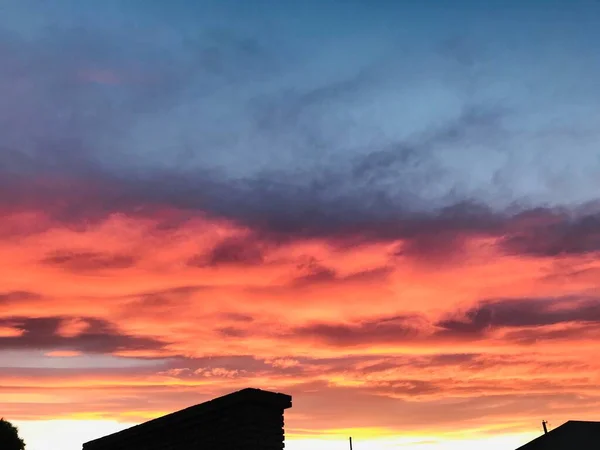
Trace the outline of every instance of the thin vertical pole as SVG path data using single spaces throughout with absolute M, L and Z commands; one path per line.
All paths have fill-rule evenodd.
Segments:
M 349 437 L 350 450 L 353 450 L 352 441 L 352 437 Z

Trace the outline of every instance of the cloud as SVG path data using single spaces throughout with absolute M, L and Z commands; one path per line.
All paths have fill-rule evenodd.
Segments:
M 42 298 L 41 295 L 33 292 L 23 291 L 14 291 L 8 292 L 0 293 L 0 304 L 7 304 L 5 305 L 17 304 L 22 301 L 37 300 Z
M 192 298 L 199 293 L 208 289 L 203 286 L 178 286 L 178 287 L 159 289 L 152 291 L 146 291 L 134 294 L 129 294 L 122 296 L 119 300 L 119 317 L 125 319 L 131 319 L 137 317 L 154 317 L 158 316 L 175 319 L 179 317 L 182 310 L 190 310 L 193 306 Z
M 250 315 L 232 312 L 228 313 L 222 314 L 222 318 L 229 321 L 239 322 L 246 323 L 253 322 L 254 318 Z
M 187 299 L 192 295 L 205 289 L 205 286 L 200 285 L 198 286 L 181 286 L 170 288 L 160 289 L 153 291 L 146 291 L 139 294 L 128 296 L 128 298 L 132 298 L 137 301 L 136 306 L 146 307 L 161 306 L 178 303 Z
M 252 201 L 243 200 L 245 189 L 236 192 L 236 182 L 229 186 L 214 184 L 211 189 L 215 189 L 222 205 L 213 208 L 207 204 L 187 203 L 190 187 L 173 187 L 170 180 L 164 179 L 160 183 L 164 192 L 152 199 L 153 183 L 117 187 L 118 183 L 110 189 L 63 185 L 41 187 L 38 192 L 31 186 L 23 188 L 29 198 L 40 202 L 37 207 L 44 208 L 43 204 L 55 205 L 54 195 L 64 197 L 68 206 L 56 208 L 51 205 L 48 212 L 68 226 L 79 223 L 83 225 L 95 220 L 104 220 L 111 214 L 122 212 L 132 217 L 147 217 L 157 221 L 157 227 L 163 220 L 159 211 L 162 204 L 180 211 L 181 220 L 174 225 L 181 226 L 191 217 L 211 214 L 215 217 L 231 219 L 244 227 L 251 227 L 254 233 L 251 237 L 229 238 L 217 244 L 206 254 L 197 255 L 189 263 L 193 265 L 256 264 L 263 262 L 267 251 L 290 239 L 320 237 L 342 245 L 347 241 L 401 241 L 397 255 L 434 262 L 452 261 L 463 252 L 465 244 L 475 238 L 497 239 L 498 248 L 507 254 L 546 257 L 592 254 L 600 249 L 595 225 L 598 220 L 593 205 L 568 211 L 550 208 L 497 212 L 484 205 L 468 202 L 460 202 L 448 207 L 427 212 L 408 211 L 392 204 L 368 211 L 351 209 L 344 213 L 339 207 L 346 208 L 336 200 L 329 207 L 315 199 L 306 201 L 312 208 L 311 212 L 301 210 L 304 201 L 297 201 L 302 192 L 289 192 L 290 198 L 270 201 L 268 194 L 255 193 L 265 202 L 251 207 Z M 222 209 L 227 200 L 236 198 L 246 206 L 231 206 L 231 211 Z M 67 250 L 64 254 L 49 256 L 48 262 L 67 262 Z M 127 255 L 115 255 L 114 263 L 129 264 Z M 277 196 L 288 196 L 284 185 L 275 189 Z M 90 260 L 108 258 L 89 254 L 79 256 Z M 178 190 L 189 192 L 180 198 Z M 357 199 L 348 202 L 365 204 Z M 12 195 L 10 202 L 19 202 Z M 28 206 L 36 210 L 35 203 Z
M 240 338 L 240 339 L 248 337 L 253 334 L 252 330 L 248 330 L 237 327 L 228 326 L 230 327 L 222 327 L 218 329 L 219 333 L 224 337 L 231 338 Z
M 505 339 L 519 344 L 528 345 L 540 344 L 544 342 L 557 341 L 562 341 L 566 342 L 575 340 L 584 341 L 582 340 L 595 341 L 600 337 L 600 326 L 595 322 L 591 324 L 578 322 L 574 323 L 568 323 L 564 324 L 560 327 L 549 327 L 529 329 L 519 329 L 512 331 L 508 331 L 505 335 Z
M 262 2 L 246 9 L 238 1 L 204 2 L 94 2 L 93 11 L 74 0 L 53 3 L 22 0 L 0 17 L 0 180 L 0 306 L 8 310 L 0 324 L 0 378 L 0 402 L 10 416 L 45 419 L 69 414 L 141 421 L 252 383 L 295 395 L 287 432 L 321 435 L 361 425 L 369 436 L 398 432 L 398 417 L 404 417 L 402 433 L 456 431 L 457 420 L 465 430 L 524 425 L 541 407 L 557 417 L 592 414 L 598 405 L 598 367 L 591 348 L 598 339 L 597 284 L 599 161 L 597 26 L 590 11 L 574 5 L 518 9 L 457 3 L 450 7 L 379 1 L 367 8 L 365 2 Z M 540 338 L 554 343 L 537 353 Z
M 439 125 L 405 138 L 382 142 L 376 147 L 351 152 L 349 157 L 336 153 L 336 164 L 319 164 L 301 169 L 285 167 L 246 171 L 235 176 L 210 166 L 205 150 L 212 144 L 176 142 L 177 153 L 202 163 L 187 164 L 190 169 L 168 163 L 138 170 L 135 155 L 105 156 L 102 136 L 122 136 L 124 127 L 136 120 L 140 111 L 162 117 L 167 125 L 174 119 L 161 116 L 162 109 L 176 105 L 185 110 L 193 105 L 182 94 L 191 88 L 207 93 L 213 86 L 242 81 L 245 89 L 250 74 L 275 73 L 280 52 L 257 36 L 241 37 L 226 29 L 195 37 L 174 52 L 143 46 L 144 34 L 123 39 L 118 28 L 110 34 L 98 27 L 85 30 L 70 29 L 31 42 L 14 35 L 5 50 L 6 58 L 19 60 L 25 77 L 44 72 L 45 77 L 29 79 L 36 91 L 31 98 L 32 105 L 42 105 L 46 109 L 23 107 L 11 110 L 12 121 L 25 116 L 35 128 L 36 142 L 15 134 L 18 126 L 6 131 L 7 151 L 2 152 L 4 171 L 12 177 L 4 177 L 2 202 L 14 205 L 38 204 L 30 206 L 45 209 L 64 220 L 96 220 L 114 212 L 136 213 L 140 207 L 165 206 L 213 214 L 268 232 L 307 235 L 328 235 L 350 233 L 403 237 L 412 227 L 437 221 L 435 211 L 463 202 L 466 197 L 452 194 L 446 198 L 421 198 L 419 191 L 451 192 L 452 179 L 437 155 L 438 149 L 499 133 L 506 112 L 500 108 L 476 103 L 465 105 Z M 262 117 L 256 133 L 266 134 L 270 145 L 279 145 L 275 135 L 287 129 L 301 141 L 305 137 L 329 134 L 328 125 L 308 119 L 327 113 L 327 102 L 346 102 L 358 92 L 371 89 L 379 76 L 371 64 L 370 69 L 350 70 L 344 80 L 330 79 L 314 85 L 296 85 L 296 93 L 282 88 L 272 93 L 253 92 L 240 100 L 250 106 L 249 117 Z M 108 92 L 90 85 L 72 82 L 73 75 L 83 73 L 124 73 L 120 77 L 135 79 L 145 72 L 151 77 Z M 242 249 L 232 241 L 212 254 L 216 261 Z M 45 60 L 35 56 L 42 53 L 61 61 L 63 53 L 72 55 L 66 64 L 54 64 L 48 73 Z M 61 96 L 62 113 L 52 114 L 54 124 L 45 119 L 49 105 L 57 104 L 53 96 Z M 245 256 L 260 260 L 259 250 L 247 248 Z M 418 218 L 422 209 L 432 209 L 430 217 Z M 323 142 L 327 146 L 340 147 L 340 142 Z M 4 74 L 11 81 L 14 73 Z M 93 118 L 84 110 L 93 110 Z M 31 175 L 39 180 L 31 184 Z M 123 163 L 115 167 L 115 159 Z
M 454 311 L 438 321 L 419 314 L 396 316 L 386 316 L 349 323 L 314 323 L 295 328 L 288 337 L 296 339 L 322 342 L 335 347 L 361 347 L 375 345 L 387 345 L 402 344 L 420 346 L 436 343 L 438 345 L 455 343 L 459 340 L 464 341 L 483 341 L 497 331 L 504 331 L 504 335 L 497 335 L 496 338 L 508 342 L 532 343 L 539 339 L 584 339 L 595 336 L 600 332 L 600 301 L 596 298 L 574 297 L 561 297 L 557 298 L 525 298 L 490 300 L 482 301 L 465 311 Z M 457 358 L 471 358 L 460 354 Z M 561 325 L 560 329 L 552 328 Z
M 458 318 L 448 318 L 435 323 L 446 333 L 453 335 L 476 335 L 500 328 L 513 328 L 540 327 L 570 323 L 576 323 L 600 325 L 600 300 L 596 298 L 583 298 L 564 297 L 560 298 L 543 298 L 505 299 L 484 301 L 469 309 Z
M 302 261 L 298 265 L 298 270 L 303 274 L 293 279 L 291 283 L 292 287 L 309 287 L 314 285 L 329 284 L 341 285 L 347 283 L 375 283 L 385 281 L 393 271 L 393 267 L 379 267 L 371 269 L 367 269 L 347 274 L 340 274 L 334 269 L 324 266 L 315 258 L 309 257 Z
M 106 254 L 90 251 L 73 251 L 64 250 L 57 251 L 49 255 L 42 260 L 43 264 L 56 267 L 75 272 L 82 271 L 93 271 L 117 269 L 126 269 L 134 266 L 136 261 L 134 257 L 130 255 L 118 254 Z
M 0 72 L 0 93 L 3 99 L 0 204 L 46 210 L 66 222 L 88 223 L 118 212 L 134 215 L 148 209 L 166 207 L 223 217 L 259 230 L 298 236 L 341 236 L 345 234 L 407 240 L 403 254 L 429 254 L 439 260 L 448 252 L 460 250 L 463 234 L 495 234 L 506 210 L 517 204 L 528 210 L 544 204 L 570 206 L 596 199 L 597 184 L 594 134 L 586 139 L 585 128 L 596 129 L 589 113 L 583 124 L 568 123 L 571 139 L 550 145 L 541 137 L 557 128 L 540 101 L 551 97 L 569 112 L 572 104 L 596 104 L 588 92 L 573 92 L 569 80 L 546 81 L 556 61 L 532 62 L 530 56 L 555 47 L 543 40 L 509 53 L 496 33 L 469 30 L 450 21 L 435 31 L 412 30 L 422 47 L 407 50 L 402 36 L 380 25 L 392 16 L 378 12 L 367 20 L 359 8 L 345 13 L 362 19 L 359 29 L 347 29 L 336 5 L 319 15 L 331 21 L 327 27 L 300 26 L 289 10 L 270 13 L 260 20 L 249 12 L 223 6 L 206 15 L 198 10 L 168 12 L 182 22 L 175 26 L 153 7 L 116 13 L 112 6 L 102 6 L 84 27 L 64 5 L 41 16 L 40 22 L 28 23 L 30 34 L 5 22 L 1 57 L 7 63 Z M 519 235 L 506 238 L 506 248 L 548 253 L 528 238 L 521 244 Z M 593 51 L 569 67 L 589 74 L 597 70 Z M 447 210 L 464 204 L 479 205 L 481 214 L 466 211 L 464 217 L 447 217 Z M 583 51 L 569 40 L 560 51 L 570 61 Z M 566 166 L 563 148 L 576 146 L 582 150 Z M 442 238 L 414 229 L 451 227 Z M 510 100 L 527 85 L 527 105 Z M 526 68 L 516 80 L 510 68 L 516 63 Z M 338 48 L 354 48 L 354 58 L 345 58 Z M 231 248 L 215 249 L 217 261 L 221 251 L 233 258 Z M 576 40 L 589 50 L 589 41 L 579 34 Z M 574 249 L 598 245 L 592 242 L 572 245 Z M 127 22 L 132 16 L 138 25 L 134 33 Z M 317 31 L 322 40 L 306 39 Z M 546 154 L 544 165 L 534 163 Z M 503 88 L 509 78 L 515 86 Z M 479 161 L 473 170 L 467 161 Z M 340 33 L 324 32 L 331 26 Z
M 518 411 L 526 411 L 534 416 L 541 406 L 557 414 L 564 413 L 576 413 L 566 405 L 572 405 L 576 395 L 568 392 L 526 393 L 520 392 L 451 397 L 441 402 L 437 398 L 413 400 L 386 394 L 385 388 L 369 391 L 348 387 L 320 386 L 308 386 L 304 387 L 300 385 L 289 390 L 296 400 L 296 416 L 294 422 L 299 430 L 313 430 L 318 433 L 317 429 L 311 427 L 311 423 L 327 423 L 330 428 L 345 429 L 356 427 L 358 422 L 364 428 L 376 427 L 382 434 L 396 429 L 394 424 L 398 416 L 406 416 L 403 426 L 416 430 L 420 430 L 425 434 L 430 430 L 446 430 L 450 432 L 456 432 L 456 423 L 461 423 L 463 430 L 473 427 L 480 429 L 489 426 L 490 420 L 496 424 L 506 420 L 510 421 Z M 591 395 L 581 402 L 581 407 L 592 412 L 598 395 Z M 291 427 L 285 431 L 293 434 L 296 427 Z M 302 417 L 310 411 L 315 411 L 313 415 Z M 339 411 L 347 411 L 343 415 Z
M 245 375 L 236 370 L 229 370 L 222 368 L 215 368 L 210 370 L 202 369 L 198 369 L 194 371 L 194 375 L 196 375 L 207 378 L 236 378 Z
M 66 317 L 45 317 L 35 318 L 13 317 L 2 317 L 0 321 L 0 327 L 11 327 L 22 331 L 22 335 L 16 336 L 0 337 L 0 350 L 9 350 L 41 349 L 54 350 L 70 350 L 88 353 L 110 353 L 122 351 L 135 351 L 139 350 L 156 351 L 163 349 L 166 343 L 158 339 L 134 336 L 122 333 L 111 323 L 97 318 L 77 318 L 87 323 L 87 328 L 82 328 L 80 333 L 61 333 L 61 327 L 74 318 Z
M 268 364 L 254 356 L 250 355 L 213 355 L 200 358 L 173 358 L 170 362 L 170 368 L 164 373 L 169 376 L 184 379 L 200 375 L 205 376 L 216 375 L 220 373 L 225 374 L 238 374 L 247 377 L 254 376 L 258 377 L 266 375 L 268 371 L 272 369 Z
M 411 316 L 390 316 L 361 322 L 354 324 L 333 324 L 319 323 L 303 326 L 293 330 L 293 336 L 297 338 L 307 338 L 325 342 L 330 345 L 346 347 L 357 346 L 368 346 L 376 343 L 395 343 L 415 341 L 422 338 L 423 332 L 419 325 L 423 325 L 419 317 Z
M 203 267 L 214 267 L 224 265 L 259 265 L 264 262 L 266 249 L 264 244 L 251 236 L 242 238 L 241 237 L 227 238 L 217 244 L 205 255 L 197 255 L 189 261 L 189 265 Z
M 309 258 L 304 262 L 298 264 L 298 270 L 305 272 L 304 274 L 294 279 L 293 284 L 297 286 L 306 286 L 319 283 L 335 282 L 339 276 L 335 270 L 322 265 L 314 258 Z
M 563 211 L 555 211 L 539 209 L 521 215 L 514 220 L 511 233 L 501 239 L 500 244 L 503 249 L 509 253 L 537 257 L 552 257 L 591 254 L 600 251 L 600 215 L 596 213 L 591 213 L 576 215 Z
M 104 119 L 75 125 L 81 136 L 75 137 L 65 131 L 73 129 L 73 123 L 67 121 L 55 130 L 66 135 L 53 136 L 49 127 L 39 130 L 41 146 L 25 149 L 19 140 L 2 152 L 4 172 L 0 202 L 13 208 L 42 209 L 66 224 L 87 223 L 121 212 L 134 216 L 166 207 L 229 219 L 280 240 L 281 236 L 323 236 L 338 239 L 351 235 L 377 240 L 404 240 L 399 252 L 403 255 L 438 261 L 461 251 L 465 239 L 472 236 L 498 237 L 505 252 L 532 255 L 578 254 L 596 251 L 599 245 L 594 226 L 597 220 L 595 214 L 575 218 L 525 205 L 515 211 L 550 216 L 550 222 L 527 225 L 520 216 L 462 188 L 440 150 L 492 139 L 501 143 L 506 133 L 504 122 L 511 117 L 507 109 L 495 105 L 468 103 L 433 127 L 344 156 L 336 153 L 335 164 L 325 163 L 303 169 L 278 167 L 233 175 L 204 163 L 184 168 L 169 163 L 146 169 L 136 167 L 135 159 L 121 156 L 122 165 L 113 167 L 95 146 L 96 131 L 113 136 L 108 124 L 123 123 L 124 114 L 132 120 L 141 106 L 159 110 L 172 102 L 182 102 L 182 88 L 171 86 L 183 80 L 157 74 L 160 84 L 149 86 L 143 83 L 124 90 L 126 111 L 115 114 L 111 105 L 94 108 Z M 186 59 L 198 43 L 194 41 L 177 59 L 159 51 L 143 58 L 144 64 L 160 61 L 159 67 L 169 73 L 169 62 L 186 75 L 182 86 L 190 86 L 198 73 L 208 76 L 203 70 L 216 71 L 221 82 L 237 70 L 220 71 L 202 63 L 203 52 L 198 49 L 200 61 Z M 137 41 L 128 43 L 131 47 L 115 51 L 116 39 L 105 40 L 103 35 L 89 30 L 83 40 L 60 37 L 52 46 L 61 47 L 75 40 L 75 54 L 83 61 L 90 57 L 83 49 L 93 48 L 99 56 L 114 54 L 118 63 L 128 65 L 126 55 L 139 49 Z M 193 264 L 218 264 L 239 261 L 260 262 L 263 257 L 260 244 L 231 240 L 215 246 L 211 254 L 192 260 Z M 331 81 L 321 87 L 303 87 L 307 92 L 296 95 L 302 100 L 293 115 L 280 117 L 291 129 L 297 129 L 299 112 L 310 115 L 309 105 L 322 103 L 346 94 L 357 86 L 344 87 L 346 82 Z M 239 52 L 259 60 L 266 51 L 258 44 L 217 33 L 214 61 L 222 60 L 221 54 L 230 54 L 232 64 Z M 88 100 L 99 101 L 104 97 L 89 87 L 81 86 L 63 92 L 72 118 Z M 290 95 L 264 99 L 261 108 L 279 108 L 268 103 L 289 105 Z M 51 75 L 61 87 L 69 79 L 63 68 Z M 14 59 L 18 48 L 25 45 L 25 54 L 36 51 L 15 38 L 11 55 Z M 358 86 L 368 85 L 373 81 L 360 75 L 357 79 Z M 204 155 L 203 145 L 195 145 L 193 155 Z M 503 204 L 510 206 L 526 197 L 521 196 Z M 237 64 L 255 67 L 242 58 Z M 161 96 L 148 95 L 159 89 Z

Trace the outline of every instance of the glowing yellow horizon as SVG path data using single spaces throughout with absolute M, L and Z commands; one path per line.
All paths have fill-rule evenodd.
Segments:
M 297 450 L 347 450 L 349 446 L 348 437 L 353 436 L 353 449 L 358 450 L 384 450 L 389 449 L 416 450 L 478 450 L 482 445 L 491 450 L 513 450 L 539 435 L 531 432 L 500 436 L 479 437 L 471 439 L 460 436 L 459 430 L 452 436 L 413 435 L 408 437 L 387 435 L 383 437 L 371 434 L 377 430 L 346 429 L 327 432 L 320 436 L 303 437 L 286 435 L 286 449 Z M 83 443 L 133 426 L 138 423 L 123 423 L 105 420 L 49 420 L 45 421 L 14 421 L 27 445 L 27 450 L 80 450 Z

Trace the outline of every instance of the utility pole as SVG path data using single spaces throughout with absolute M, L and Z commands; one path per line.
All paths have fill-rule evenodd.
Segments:
M 547 425 L 548 422 L 545 420 L 542 421 L 542 422 L 544 433 L 545 434 L 549 433 L 548 432 Z
M 352 437 L 349 437 L 349 440 L 350 450 L 353 450 L 352 439 Z

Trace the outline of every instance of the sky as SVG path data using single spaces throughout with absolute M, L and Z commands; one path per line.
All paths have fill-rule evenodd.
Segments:
M 287 449 L 346 449 L 350 435 L 357 449 L 448 450 L 482 448 L 511 450 L 540 434 L 542 419 L 556 427 L 568 420 L 600 420 L 600 258 L 600 60 L 598 56 L 600 2 L 589 0 L 387 1 L 159 0 L 2 0 L 0 8 L 0 415 L 18 425 L 29 450 L 78 450 L 85 441 L 248 386 L 292 394 L 294 406 L 286 412 Z

